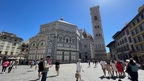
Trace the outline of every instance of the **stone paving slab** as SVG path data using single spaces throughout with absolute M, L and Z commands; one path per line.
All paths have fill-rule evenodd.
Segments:
M 6 74 L 0 74 L 0 81 L 41 81 L 39 80 L 35 80 L 38 78 L 37 74 L 37 70 L 35 70 L 33 66 L 33 68 L 30 68 L 30 66 L 24 65 L 22 66 L 18 66 L 18 68 L 17 69 L 13 69 L 11 73 L 7 73 L 6 71 Z M 49 69 L 47 81 L 75 81 L 75 75 L 76 65 L 74 64 L 61 64 L 60 69 L 60 75 L 58 76 L 56 76 L 56 74 L 54 66 L 53 66 Z M 92 63 L 91 65 L 92 66 L 88 68 L 88 64 L 86 63 L 82 63 L 82 67 L 83 65 L 84 72 L 81 73 L 83 81 L 118 81 L 119 78 L 102 78 L 103 73 L 102 72 L 101 67 L 98 63 L 98 65 L 95 69 Z M 143 78 L 144 72 L 143 70 L 139 70 L 139 81 L 144 81 L 144 76 Z M 120 79 L 123 81 L 130 81 L 127 77 L 125 78 Z M 1 67 L 0 69 L 1 71 Z

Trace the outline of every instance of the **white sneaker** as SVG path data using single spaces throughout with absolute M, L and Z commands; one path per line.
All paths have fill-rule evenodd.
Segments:
M 103 76 L 106 77 L 106 75 Z

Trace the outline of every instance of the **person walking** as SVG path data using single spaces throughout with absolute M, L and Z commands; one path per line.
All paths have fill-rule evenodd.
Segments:
M 98 63 L 98 61 L 96 60 L 94 60 L 94 64 L 95 64 L 94 68 L 96 68 Z
M 84 73 L 84 71 L 81 64 L 81 59 L 78 59 L 76 66 L 76 71 L 75 78 L 76 76 L 76 81 L 80 80 L 81 81 L 81 69 Z
M 125 64 L 126 66 L 125 72 L 128 74 L 128 79 L 131 79 L 130 74 L 131 68 L 129 66 L 128 68 L 129 60 L 126 60 Z
M 104 74 L 104 77 L 106 77 L 106 68 L 107 70 L 106 66 L 106 62 L 103 60 L 101 60 L 100 63 L 101 66 Z
M 47 61 L 50 60 L 50 56 L 48 56 L 47 55 L 46 60 L 44 60 L 43 64 L 44 70 L 42 72 L 42 76 L 41 81 L 46 81 L 47 75 L 48 72 L 50 67 L 52 66 L 50 65 L 49 64 Z
M 135 63 L 133 59 L 130 59 L 130 62 L 129 62 L 127 67 L 129 68 L 129 73 L 132 81 L 138 81 L 138 66 L 136 65 L 136 61 Z
M 116 67 L 118 71 L 119 75 L 120 78 L 122 75 L 123 70 L 122 69 L 122 63 L 121 65 L 120 61 L 117 61 Z
M 111 72 L 112 70 L 110 63 L 110 61 L 107 61 L 106 67 L 110 78 L 112 74 Z
M 9 61 L 7 60 L 5 60 L 2 65 L 2 72 L 4 75 L 7 68 L 9 65 Z
M 18 64 L 18 60 L 15 60 L 14 65 L 14 69 L 17 69 Z
M 125 71 L 126 65 L 124 61 L 119 62 L 122 64 L 122 76 L 125 77 L 126 77 Z
M 38 64 L 38 81 L 40 79 L 42 71 L 44 70 L 44 64 L 43 66 L 44 59 L 42 58 L 40 58 L 40 62 Z
M 38 69 L 38 65 L 40 61 L 38 60 L 36 60 L 35 69 L 36 71 Z
M 117 77 L 118 76 L 117 73 L 116 63 L 115 60 L 112 60 L 110 64 L 111 64 L 112 70 L 112 76 L 114 76 L 114 71 Z
M 92 60 L 94 66 L 95 63 L 95 60 Z
M 57 59 L 55 63 L 55 69 L 57 73 L 57 76 L 59 76 L 59 73 L 60 63 Z
M 31 64 L 30 68 L 34 68 L 33 67 L 35 63 L 33 59 L 31 62 Z
M 90 67 L 90 62 L 92 61 L 88 60 L 88 67 Z
M 9 74 L 13 68 L 14 62 L 15 61 L 10 61 L 8 71 Z

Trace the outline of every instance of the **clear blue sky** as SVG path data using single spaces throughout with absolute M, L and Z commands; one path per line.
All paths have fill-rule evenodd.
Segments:
M 4 30 L 5 31 L 10 32 L 15 34 L 19 37 L 23 38 L 24 40 L 25 41 L 34 36 L 39 32 L 40 26 L 42 24 L 52 22 L 58 20 L 62 17 L 63 17 L 65 21 L 72 23 L 78 26 L 80 30 L 81 28 L 83 29 L 85 28 L 90 34 L 94 34 L 92 32 L 92 27 L 90 13 L 90 7 L 98 5 L 100 6 L 100 10 L 102 22 L 103 30 L 104 34 L 105 42 L 106 45 L 112 41 L 113 40 L 112 37 L 116 32 L 122 29 L 126 22 L 129 22 L 137 13 L 137 9 L 144 4 L 144 0 L 0 0 L 0 32 Z M 108 53 L 108 49 L 107 47 L 107 51 Z

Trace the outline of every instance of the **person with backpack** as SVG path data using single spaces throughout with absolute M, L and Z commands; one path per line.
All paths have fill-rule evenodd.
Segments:
M 46 81 L 48 70 L 49 72 L 49 68 L 52 66 L 46 61 L 50 60 L 50 56 L 47 56 L 45 61 L 44 59 L 42 62 L 42 64 L 40 61 L 41 65 L 39 66 L 44 69 L 41 71 L 40 69 L 40 71 L 42 75 L 41 81 Z
M 43 64 L 43 60 L 44 62 L 43 58 L 41 58 L 39 63 L 38 64 L 38 75 L 39 79 L 38 77 L 39 80 L 41 76 L 41 73 L 44 69 Z
M 130 59 L 130 62 L 128 64 L 129 74 L 131 78 L 132 81 L 138 81 L 138 67 L 136 63 L 136 61 L 135 63 L 133 59 Z

